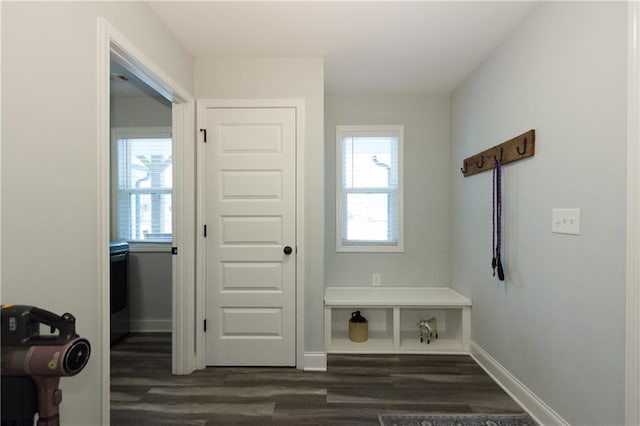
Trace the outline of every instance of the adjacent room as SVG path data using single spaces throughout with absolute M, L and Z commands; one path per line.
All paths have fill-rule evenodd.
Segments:
M 78 376 L 61 378 L 60 419 L 68 425 L 143 424 L 162 410 L 187 424 L 247 423 L 253 417 L 270 424 L 395 424 L 385 414 L 525 414 L 540 424 L 627 425 L 640 424 L 640 190 L 638 24 L 640 8 L 635 2 L 488 1 L 360 2 L 238 2 L 234 1 L 44 2 L 0 2 L 2 40 L 1 81 L 2 106 L 0 268 L 1 302 L 74 315 L 76 333 L 91 343 L 90 359 Z M 126 274 L 111 263 L 126 246 Z

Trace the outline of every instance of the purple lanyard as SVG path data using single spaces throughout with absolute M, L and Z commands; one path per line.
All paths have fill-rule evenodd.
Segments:
M 500 281 L 504 281 L 504 272 L 501 261 L 501 251 L 502 227 L 501 223 L 502 217 L 501 170 L 501 165 L 499 160 L 495 159 L 494 169 L 493 170 L 492 213 L 492 262 L 493 276 L 496 276 L 496 268 L 498 273 L 498 277 Z

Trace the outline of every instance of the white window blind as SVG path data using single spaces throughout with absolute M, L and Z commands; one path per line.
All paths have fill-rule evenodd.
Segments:
M 402 251 L 401 224 L 401 196 L 400 177 L 402 126 L 338 126 L 338 150 L 339 160 L 337 230 L 338 238 L 337 245 L 338 251 Z
M 116 135 L 117 181 L 117 225 L 119 239 L 129 241 L 172 242 L 172 139 L 166 135 L 159 134 L 152 138 L 153 132 L 146 135 L 141 132 L 129 135 L 121 133 Z

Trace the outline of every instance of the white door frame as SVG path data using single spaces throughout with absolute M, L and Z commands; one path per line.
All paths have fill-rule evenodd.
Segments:
M 625 388 L 625 425 L 640 425 L 640 240 L 640 58 L 640 6 L 637 2 L 633 1 L 628 3 L 628 41 L 627 116 L 627 229 L 626 292 L 626 356 L 625 375 L 626 379 Z
M 305 233 L 304 208 L 304 131 L 305 104 L 303 99 L 208 99 L 197 101 L 197 128 L 202 130 L 206 125 L 206 108 L 294 108 L 296 112 L 296 246 L 297 250 L 296 265 L 296 368 L 304 369 L 304 314 L 305 300 L 304 296 L 305 282 L 305 244 L 304 237 Z M 205 278 L 206 264 L 206 246 L 202 230 L 205 224 L 205 190 L 204 186 L 206 166 L 204 147 L 204 132 L 198 132 L 197 153 L 197 221 L 198 236 L 196 240 L 196 293 L 197 297 L 196 310 L 196 324 L 201 325 L 196 327 L 196 346 L 197 368 L 205 368 L 205 334 L 203 324 L 206 317 L 206 282 Z
M 194 210 L 195 206 L 195 181 L 191 174 L 184 172 L 193 169 L 195 163 L 194 136 L 194 98 L 108 22 L 100 16 L 97 20 L 97 89 L 97 133 L 98 153 L 97 157 L 98 185 L 97 189 L 98 199 L 98 267 L 99 299 L 101 323 L 100 331 L 101 365 L 101 424 L 110 424 L 110 321 L 109 290 L 110 261 L 109 257 L 110 223 L 110 58 L 114 58 L 160 94 L 172 102 L 172 125 L 174 152 L 174 204 L 175 213 L 174 246 L 178 247 L 179 255 L 173 257 L 172 288 L 172 373 L 177 374 L 188 374 L 196 368 L 194 328 L 195 271 L 193 267 L 195 260 Z

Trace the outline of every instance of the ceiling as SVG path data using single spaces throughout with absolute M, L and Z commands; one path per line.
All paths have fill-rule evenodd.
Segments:
M 150 6 L 194 57 L 325 57 L 325 87 L 328 92 L 347 93 L 449 93 L 507 37 L 533 8 L 535 2 L 515 1 L 421 1 L 417 2 L 360 0 L 348 2 L 338 1 L 194 1 L 149 1 Z

